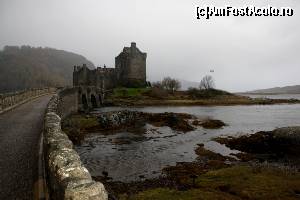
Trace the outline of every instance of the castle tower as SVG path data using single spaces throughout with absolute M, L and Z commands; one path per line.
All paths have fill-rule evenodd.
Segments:
M 147 54 L 142 52 L 136 47 L 136 43 L 132 42 L 130 47 L 124 47 L 122 52 L 115 58 L 115 65 L 117 76 L 118 84 L 122 86 L 131 87 L 144 87 L 146 84 L 146 62 Z

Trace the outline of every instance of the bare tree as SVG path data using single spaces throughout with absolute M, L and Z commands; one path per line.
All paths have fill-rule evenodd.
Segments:
M 181 87 L 181 82 L 179 80 L 175 79 L 174 78 L 171 82 L 172 91 L 174 92 L 175 91 L 179 90 Z
M 212 76 L 208 75 L 207 75 L 204 77 L 203 78 L 200 83 L 199 88 L 202 89 L 206 90 L 211 89 L 215 87 L 214 81 Z
M 169 77 L 165 77 L 162 81 L 161 84 L 163 88 L 167 90 L 172 92 L 176 91 L 181 88 L 181 84 L 179 80 L 173 79 Z

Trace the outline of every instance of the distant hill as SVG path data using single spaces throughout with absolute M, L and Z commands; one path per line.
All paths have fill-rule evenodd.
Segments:
M 300 94 L 300 85 L 296 85 L 294 86 L 278 87 L 266 89 L 257 90 L 246 92 L 249 93 L 256 93 L 269 94 L 273 93 L 274 94 Z
M 28 88 L 33 88 L 53 86 L 64 86 L 72 84 L 72 80 L 73 66 L 85 64 L 91 68 L 95 68 L 94 64 L 82 56 L 71 52 L 49 48 L 42 48 L 40 47 L 36 48 L 28 46 L 5 46 L 3 50 L 0 53 L 0 93 L 25 89 Z

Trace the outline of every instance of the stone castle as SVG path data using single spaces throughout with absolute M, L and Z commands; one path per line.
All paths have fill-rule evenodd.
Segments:
M 146 60 L 147 54 L 142 52 L 136 47 L 136 43 L 132 42 L 130 47 L 124 47 L 122 52 L 115 58 L 115 68 L 99 67 L 95 69 L 91 70 L 84 64 L 83 66 L 74 66 L 73 79 L 73 86 L 91 86 L 105 90 L 110 89 L 117 87 L 143 87 L 147 85 L 146 78 Z

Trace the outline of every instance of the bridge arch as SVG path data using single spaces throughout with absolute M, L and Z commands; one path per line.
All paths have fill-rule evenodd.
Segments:
M 102 97 L 103 95 L 102 94 L 98 94 L 99 101 L 100 105 L 103 105 L 103 101 Z
M 83 110 L 82 111 L 99 107 L 100 106 L 103 104 L 103 96 L 101 88 L 99 88 L 92 86 L 78 86 L 77 88 L 78 102 L 78 106 L 79 110 Z
M 82 94 L 81 97 L 81 103 L 84 110 L 88 109 L 89 107 L 87 98 L 86 94 Z
M 97 100 L 95 95 L 94 94 L 90 94 L 92 95 L 90 96 L 92 108 L 97 108 L 98 106 Z

